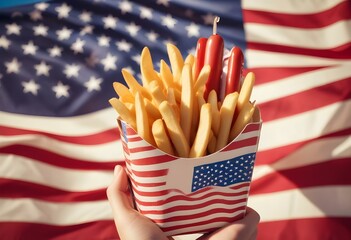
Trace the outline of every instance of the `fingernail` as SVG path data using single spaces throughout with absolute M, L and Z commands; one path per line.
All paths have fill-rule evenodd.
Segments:
M 119 165 L 116 165 L 114 169 L 114 176 L 118 176 L 122 169 L 123 168 Z

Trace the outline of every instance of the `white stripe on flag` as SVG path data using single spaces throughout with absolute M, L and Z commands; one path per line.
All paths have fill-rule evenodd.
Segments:
M 109 161 L 117 159 L 124 159 L 124 157 L 120 141 L 115 141 L 101 144 L 89 145 L 82 145 L 64 142 L 44 136 L 40 135 L 27 134 L 29 135 L 5 136 L 7 137 L 0 136 L 0 147 L 10 146 L 14 144 L 20 144 L 33 147 L 40 149 L 46 150 L 50 152 L 72 158 L 77 158 L 81 159 L 85 161 L 96 162 L 100 162 Z
M 348 0 L 326 0 L 304 1 L 279 1 L 275 0 L 255 1 L 245 0 L 247 1 L 242 1 L 242 8 L 249 10 L 254 10 L 272 12 L 282 13 L 295 14 L 311 14 L 321 12 L 333 7 L 337 5 L 342 2 L 346 1 Z
M 342 59 L 331 59 L 320 57 L 316 57 L 305 55 L 293 54 L 287 53 L 271 52 L 267 51 L 247 49 L 245 54 L 247 59 L 251 59 L 247 63 L 249 68 L 260 68 L 267 67 L 271 68 L 278 67 L 314 67 L 328 66 L 340 64 L 346 64 L 351 65 L 351 60 L 347 59 L 346 60 Z
M 346 196 L 351 196 L 351 186 L 324 186 L 320 187 L 315 187 L 289 190 L 272 193 L 252 195 L 249 198 L 248 205 L 261 214 L 261 222 L 272 221 L 276 221 L 288 219 L 292 219 L 315 218 L 328 216 L 331 217 L 351 217 L 350 198 L 346 198 Z
M 13 156 L 9 155 L 0 154 L 0 160 L 1 164 L 0 173 L 0 178 L 5 178 L 25 181 L 27 182 L 39 184 L 56 188 L 68 191 L 87 191 L 105 188 L 111 183 L 114 174 L 110 171 L 94 170 L 78 170 L 63 168 L 61 168 L 29 159 L 24 157 L 18 156 L 15 159 Z
M 335 103 L 330 105 L 289 117 L 267 122 L 263 125 L 259 147 L 260 150 L 266 150 L 295 143 L 301 141 L 309 140 L 322 135 L 327 134 L 349 128 L 351 127 L 351 100 Z M 305 124 L 311 121 L 311 119 L 316 120 L 311 124 Z
M 10 127 L 27 129 L 28 130 L 42 131 L 54 134 L 69 136 L 86 135 L 92 134 L 115 128 L 117 127 L 117 117 L 116 112 L 111 108 L 106 109 L 83 115 L 72 117 L 56 117 L 34 116 L 11 113 L 0 111 L 0 125 Z
M 304 91 L 308 90 L 344 79 L 351 76 L 350 70 L 351 66 L 345 65 L 337 65 L 300 74 L 295 75 L 282 79 L 278 81 L 269 82 L 264 84 L 257 85 L 253 90 L 251 99 L 255 100 L 258 104 L 274 100 L 294 94 Z
M 107 200 L 99 201 L 81 202 L 77 203 L 73 202 L 65 203 L 49 202 L 33 199 L 22 198 L 20 199 L 12 199 L 2 198 L 0 201 L 0 221 L 9 222 L 22 222 L 39 223 L 64 226 L 65 225 L 70 225 L 84 223 L 101 220 L 113 220 L 111 208 Z
M 351 29 L 351 20 L 347 20 L 343 21 L 339 21 L 335 23 L 322 28 L 312 29 L 297 28 L 284 26 L 277 26 L 264 24 L 252 23 L 245 23 L 245 30 L 247 33 L 247 41 L 251 42 L 255 42 L 272 44 L 304 48 L 315 49 L 325 49 L 334 48 L 346 44 L 351 41 L 351 35 L 347 30 Z M 280 34 L 265 34 L 270 32 L 275 32 Z

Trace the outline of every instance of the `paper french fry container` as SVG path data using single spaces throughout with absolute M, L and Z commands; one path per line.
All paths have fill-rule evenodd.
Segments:
M 210 155 L 198 158 L 183 158 L 172 156 L 156 148 L 145 141 L 124 121 L 118 119 L 118 124 L 120 131 L 126 163 L 127 173 L 130 179 L 132 192 L 136 209 L 157 224 L 168 236 L 192 233 L 205 233 L 219 228 L 244 216 L 246 207 L 262 123 L 258 108 L 254 115 L 254 121 L 248 124 L 236 138 L 221 150 Z

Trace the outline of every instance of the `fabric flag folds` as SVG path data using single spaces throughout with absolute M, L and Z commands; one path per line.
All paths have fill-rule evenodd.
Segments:
M 212 1 L 158 0 L 154 1 L 108 0 L 82 1 L 50 1 L 0 9 L 0 239 L 54 239 L 58 240 L 79 239 L 118 239 L 105 191 L 112 178 L 114 165 L 124 163 L 122 144 L 117 128 L 116 114 L 108 103 L 108 99 L 116 96 L 112 86 L 113 81 L 124 82 L 120 71 L 124 67 L 139 79 L 140 52 L 144 46 L 149 46 L 156 69 L 161 59 L 167 60 L 165 42 L 175 43 L 185 56 L 194 51 L 198 38 L 211 36 L 213 18 L 217 15 L 221 17 L 217 31 L 224 38 L 226 49 L 236 45 L 244 51 L 246 72 L 253 71 L 256 75 L 256 84 L 252 98 L 260 107 L 263 123 L 248 204 L 261 214 L 258 239 L 351 239 L 351 178 L 349 173 L 351 162 L 351 2 L 346 0 L 288 1 L 271 0 L 261 1 Z

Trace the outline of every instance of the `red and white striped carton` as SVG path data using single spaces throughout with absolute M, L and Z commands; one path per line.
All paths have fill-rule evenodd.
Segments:
M 203 233 L 211 231 L 243 217 L 245 212 L 259 139 L 262 122 L 258 108 L 254 115 L 254 121 L 246 126 L 238 137 L 221 150 L 210 155 L 198 158 L 181 158 L 170 155 L 156 148 L 145 141 L 124 121 L 118 120 L 126 163 L 127 172 L 131 180 L 132 192 L 137 210 L 157 224 L 168 236 L 195 233 Z

